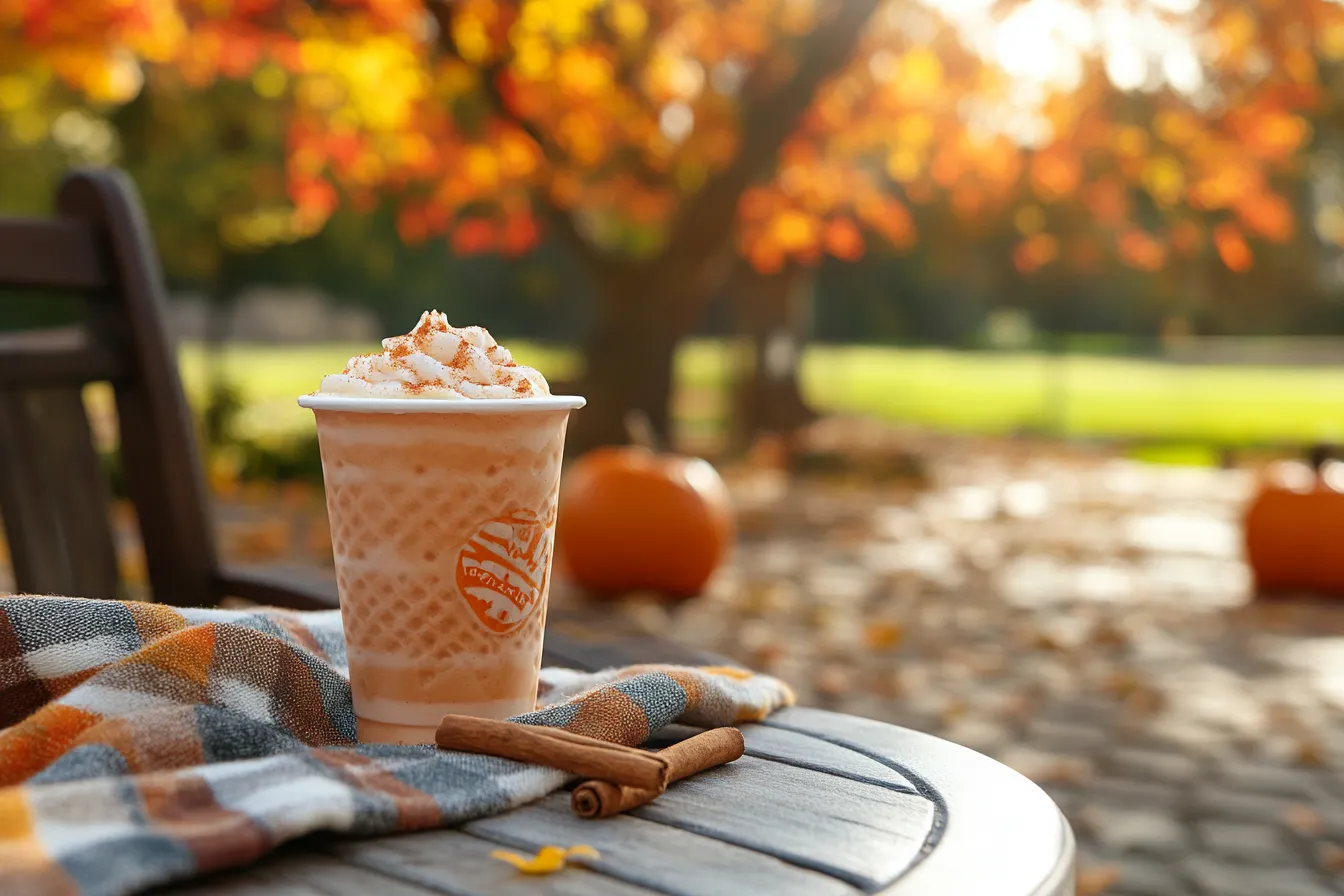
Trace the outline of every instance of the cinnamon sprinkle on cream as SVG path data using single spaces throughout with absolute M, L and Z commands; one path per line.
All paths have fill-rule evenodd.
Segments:
M 423 314 L 417 324 L 408 334 L 383 340 L 383 352 L 353 356 L 342 372 L 324 377 L 320 392 L 372 397 L 439 398 L 457 399 L 524 398 L 550 395 L 549 385 L 539 371 L 518 364 L 508 349 L 498 344 L 486 329 L 478 327 L 453 328 L 442 313 L 431 311 Z

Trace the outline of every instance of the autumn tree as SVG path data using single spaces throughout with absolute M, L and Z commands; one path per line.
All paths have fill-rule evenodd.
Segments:
M 1254 266 L 1256 242 L 1285 243 L 1298 229 L 1293 197 L 1305 179 L 1304 150 L 1330 109 L 1332 71 L 1344 52 L 1344 8 L 1328 0 L 1281 3 L 1163 0 L 1122 8 L 1046 0 L 1013 0 L 981 7 L 910 0 L 547 0 L 517 2 L 413 0 L 176 0 L 61 3 L 0 2 L 0 102 L 31 137 L 41 99 L 82 94 L 111 121 L 127 102 L 186 109 L 201 92 L 234 85 L 254 94 L 284 151 L 282 166 L 257 163 L 255 179 L 206 198 L 225 247 L 292 239 L 314 231 L 343 203 L 357 209 L 392 200 L 404 241 L 446 238 L 453 251 L 522 253 L 546 233 L 580 259 L 595 298 L 596 317 L 583 354 L 589 409 L 575 420 L 577 445 L 621 439 L 624 412 L 640 408 L 666 433 L 674 350 L 734 270 L 763 314 L 786 309 L 822 256 L 856 260 L 873 241 L 899 249 L 914 243 L 921 208 L 946 207 L 954 226 L 971 230 L 993 216 L 1011 215 L 1018 237 L 1006 253 L 1022 277 L 1050 269 L 1093 270 L 1111 261 L 1148 273 L 1211 257 L 1233 274 Z M 1316 223 L 1344 242 L 1344 208 L 1329 206 Z M 223 155 L 234 164 L 259 142 L 244 132 Z M 756 324 L 761 354 L 778 325 Z M 186 144 L 170 139 L 146 160 Z

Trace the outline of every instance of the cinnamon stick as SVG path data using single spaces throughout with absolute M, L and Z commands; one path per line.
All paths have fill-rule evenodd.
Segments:
M 451 714 L 443 717 L 436 732 L 436 743 L 439 748 L 501 757 L 563 770 L 585 778 L 596 778 L 625 786 L 662 792 L 669 779 L 670 766 L 668 759 L 660 753 L 645 751 L 551 727 L 529 725 Z
M 706 731 L 664 749 L 655 754 L 666 759 L 669 765 L 669 783 L 740 758 L 744 752 L 744 741 L 739 729 L 727 727 Z M 606 818 L 649 803 L 661 794 L 662 790 L 634 787 L 609 780 L 598 779 L 583 782 L 571 793 L 571 810 L 580 818 Z

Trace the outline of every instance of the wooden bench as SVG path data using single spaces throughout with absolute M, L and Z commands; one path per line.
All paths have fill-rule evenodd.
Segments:
M 570 814 L 565 793 L 451 830 L 371 840 L 310 837 L 251 867 L 173 889 L 177 893 L 410 894 L 794 894 L 891 893 L 903 896 L 1060 896 L 1073 893 L 1074 838 L 1053 801 L 1027 779 L 984 756 L 928 735 L 856 717 L 797 707 L 745 728 L 747 757 L 673 786 L 659 800 L 628 815 L 602 821 L 579 821 Z M 109 381 L 116 399 L 124 480 L 139 519 L 154 599 L 178 605 L 209 606 L 228 596 L 300 609 L 336 606 L 332 583 L 270 570 L 227 569 L 217 557 L 195 436 L 173 354 L 164 331 L 164 289 L 142 212 L 129 181 L 118 172 L 96 171 L 69 175 L 57 195 L 60 217 L 49 220 L 0 220 L 0 289 L 77 291 L 83 298 L 84 318 L 56 331 L 0 334 L 0 502 L 19 591 L 116 597 L 117 567 L 108 515 L 108 492 L 80 395 L 86 383 Z M 546 639 L 546 663 L 589 669 L 635 662 L 705 662 L 713 657 L 661 641 L 567 634 L 557 615 Z M 596 847 L 602 858 L 546 878 L 524 877 L 488 854 L 502 845 L 519 851 L 580 842 Z M 665 743 L 688 734 L 687 728 L 660 732 Z

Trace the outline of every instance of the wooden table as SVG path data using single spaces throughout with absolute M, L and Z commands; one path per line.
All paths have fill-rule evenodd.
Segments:
M 287 847 L 261 864 L 175 889 L 181 893 L 416 894 L 768 894 L 885 892 L 911 896 L 1056 896 L 1072 892 L 1074 846 L 1069 827 L 1048 797 L 1024 778 L 983 756 L 929 736 L 867 720 L 795 708 L 745 729 L 749 754 L 737 762 L 674 785 L 652 805 L 615 819 L 581 822 L 570 816 L 565 793 L 457 829 L 362 841 L 318 835 Z M 219 566 L 194 445 L 194 429 L 161 318 L 165 300 L 148 228 L 129 179 L 115 171 L 83 172 L 66 177 L 57 200 L 60 219 L 0 221 L 0 286 L 90 293 L 88 325 L 47 338 L 27 334 L 0 349 L 0 491 L 18 590 L 102 597 L 117 594 L 116 550 L 107 512 L 107 488 L 81 397 L 86 383 L 110 381 L 116 390 L 122 466 L 135 508 L 153 594 L 191 607 L 231 598 L 302 609 L 335 606 L 330 586 L 312 591 L 271 571 L 259 576 Z M 553 587 L 546 636 L 547 662 L 588 669 L 634 662 L 702 662 L 652 638 L 624 639 L 615 648 L 589 636 L 611 630 L 610 612 L 577 623 L 568 642 Z M 526 851 L 550 844 L 588 843 L 602 852 L 589 869 L 571 868 L 550 877 L 530 879 L 488 856 L 499 845 Z
M 1063 896 L 1074 893 L 1074 840 L 1068 824 L 1048 796 L 1023 776 L 980 754 L 928 735 L 871 720 L 797 707 L 743 728 L 748 754 L 736 762 L 673 785 L 654 803 L 624 816 L 595 822 L 575 819 L 563 791 L 513 811 L 448 830 L 366 840 L 311 837 L 250 868 L 165 891 L 196 896 L 264 893 L 288 896 L 406 896 L 500 894 L 581 894 L 627 896 L 658 894 L 893 894 L 897 896 Z M 547 844 L 569 846 L 582 843 L 597 848 L 602 857 L 545 877 L 523 875 L 488 854 L 498 848 L 530 853 Z M 660 736 L 664 744 L 694 732 L 679 727 Z

